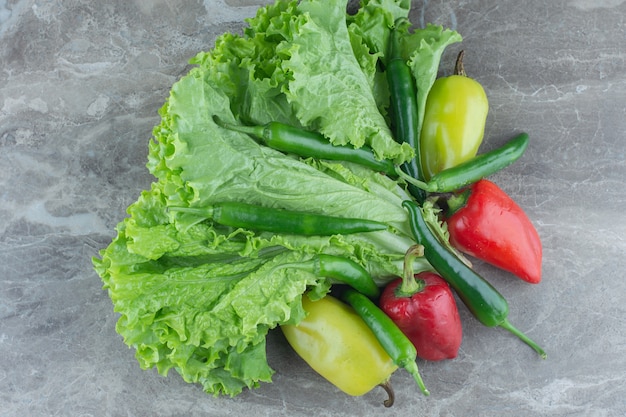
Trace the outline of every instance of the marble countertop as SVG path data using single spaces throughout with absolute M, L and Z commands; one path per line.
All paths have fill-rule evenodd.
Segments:
M 257 416 L 406 416 L 621 416 L 626 414 L 626 39 L 625 0 L 413 1 L 412 20 L 418 24 L 431 22 L 451 27 L 463 34 L 467 71 L 485 86 L 491 105 L 485 141 L 503 139 L 512 131 L 528 131 L 532 142 L 523 159 L 494 178 L 526 211 L 542 237 L 544 248 L 544 279 L 533 287 L 485 265 L 477 266 L 510 301 L 512 321 L 545 347 L 549 356 L 545 361 L 505 331 L 481 327 L 461 305 L 465 337 L 458 358 L 449 362 L 418 364 L 432 394 L 423 398 L 406 372 L 397 372 L 392 379 L 396 389 L 396 405 L 389 410 L 382 407 L 383 392 L 375 390 L 360 398 L 346 397 L 324 381 L 297 358 L 279 333 L 268 336 L 268 360 L 276 372 L 271 383 L 233 398 L 214 398 L 173 373 L 163 378 L 154 370 L 143 371 L 115 331 L 116 315 L 89 258 L 108 245 L 127 208 L 153 180 L 145 167 L 148 141 L 171 85 L 189 70 L 188 58 L 211 47 L 219 33 L 238 30 L 265 0 L 109 0 L 0 0 L 0 416 L 239 416 L 253 411 Z M 449 65 L 454 58 L 452 49 L 443 59 Z

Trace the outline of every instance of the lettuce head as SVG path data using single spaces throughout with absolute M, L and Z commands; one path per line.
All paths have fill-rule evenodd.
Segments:
M 265 343 L 266 333 L 280 324 L 299 322 L 305 315 L 301 305 L 302 296 L 324 297 L 333 282 L 302 269 L 285 267 L 307 261 L 320 252 L 348 257 L 364 266 L 381 286 L 401 271 L 404 254 L 413 243 L 406 213 L 401 204 L 408 196 L 400 182 L 353 164 L 297 158 L 261 145 L 248 135 L 227 130 L 215 124 L 215 117 L 234 124 L 260 124 L 277 121 L 322 133 L 333 145 L 371 146 L 376 156 L 402 163 L 414 157 L 414 150 L 393 140 L 386 114 L 389 97 L 379 60 L 384 59 L 386 39 L 397 18 L 408 16 L 410 0 L 364 0 L 356 14 L 346 14 L 346 0 L 280 1 L 260 9 L 241 34 L 226 33 L 216 40 L 215 47 L 192 58 L 193 69 L 175 84 L 160 112 L 161 121 L 152 131 L 147 166 L 156 179 L 128 209 L 128 216 L 117 225 L 115 237 L 93 262 L 119 316 L 116 330 L 134 351 L 141 368 L 155 368 L 164 376 L 172 369 L 189 382 L 201 384 L 206 393 L 232 395 L 270 381 L 273 372 L 266 359 Z M 193 214 L 168 210 L 168 206 L 201 207 L 224 201 L 238 201 L 282 209 L 381 221 L 389 225 L 387 230 L 349 235 L 304 237 L 224 227 Z M 419 51 L 432 85 L 442 48 L 457 35 L 439 31 L 407 41 L 407 62 L 421 72 Z

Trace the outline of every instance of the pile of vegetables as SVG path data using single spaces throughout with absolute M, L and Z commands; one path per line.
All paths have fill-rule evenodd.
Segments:
M 363 0 L 355 13 L 347 13 L 346 0 L 279 1 L 260 10 L 240 35 L 227 33 L 218 38 L 214 48 L 191 59 L 195 67 L 172 87 L 149 145 L 148 169 L 157 180 L 131 205 L 112 242 L 92 261 L 119 315 L 116 330 L 135 351 L 141 368 L 156 368 L 163 376 L 173 369 L 189 382 L 201 384 L 207 393 L 233 396 L 270 380 L 273 372 L 266 359 L 266 335 L 279 326 L 292 346 L 320 374 L 349 395 L 361 395 L 380 384 L 388 388 L 389 377 L 399 366 L 410 372 L 424 394 L 429 394 L 415 361 L 454 359 L 461 343 L 462 329 L 453 291 L 483 325 L 506 328 L 544 356 L 543 349 L 508 322 L 508 302 L 472 268 L 466 256 L 478 257 L 535 284 L 541 280 L 541 243 L 535 229 L 520 207 L 486 177 L 521 158 L 529 139 L 523 132 L 501 147 L 478 155 L 489 105 L 481 86 L 460 70 L 453 76 L 437 79 L 440 61 L 445 48 L 462 40 L 458 32 L 433 25 L 413 29 L 408 19 L 410 0 Z

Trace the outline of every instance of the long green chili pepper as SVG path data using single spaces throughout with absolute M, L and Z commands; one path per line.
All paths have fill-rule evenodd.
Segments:
M 521 133 L 500 147 L 484 153 L 477 155 L 471 159 L 453 167 L 443 170 L 432 176 L 429 182 L 417 181 L 413 178 L 405 176 L 400 173 L 401 177 L 406 181 L 423 190 L 429 192 L 442 193 L 455 191 L 493 174 L 510 165 L 520 158 L 523 154 L 528 146 L 529 138 L 527 133 Z
M 308 271 L 317 276 L 329 278 L 344 284 L 348 285 L 368 297 L 374 299 L 380 295 L 380 291 L 372 277 L 366 269 L 356 262 L 348 258 L 326 254 L 318 254 L 308 261 L 303 262 L 282 264 L 276 267 L 276 269 L 291 268 Z
M 348 289 L 341 295 L 342 299 L 352 306 L 352 307 L 372 331 L 383 348 L 391 358 L 398 366 L 406 369 L 413 377 L 424 395 L 430 394 L 423 381 L 419 372 L 416 361 L 417 356 L 417 352 L 415 347 L 412 343 L 389 317 L 367 297 L 352 289 Z
M 221 225 L 260 231 L 311 236 L 325 236 L 337 234 L 349 234 L 385 230 L 388 225 L 373 220 L 337 217 L 304 212 L 292 211 L 278 209 L 238 202 L 221 202 L 208 207 L 199 208 L 187 207 L 169 207 L 169 210 L 194 214 L 208 218 Z
M 396 140 L 410 144 L 416 153 L 415 158 L 401 166 L 403 171 L 412 178 L 423 181 L 424 177 L 421 166 L 420 147 L 418 143 L 419 138 L 417 93 L 415 81 L 406 60 L 402 59 L 400 48 L 400 37 L 397 27 L 400 22 L 396 22 L 396 27 L 391 31 L 388 54 L 389 58 L 386 65 L 386 74 L 391 97 L 390 104 Z M 418 202 L 424 202 L 425 194 L 423 190 L 409 182 L 408 190 Z
M 535 350 L 544 360 L 547 356 L 542 348 L 508 321 L 509 306 L 505 298 L 486 280 L 466 265 L 455 255 L 442 245 L 430 230 L 424 219 L 420 208 L 413 201 L 403 201 L 403 206 L 409 211 L 411 229 L 418 243 L 424 246 L 424 256 L 438 273 L 455 289 L 461 299 L 475 317 L 484 325 L 488 327 L 498 326 L 507 330 L 519 338 Z
M 302 157 L 351 162 L 394 177 L 396 176 L 395 164 L 389 160 L 376 158 L 371 148 L 365 146 L 358 148 L 350 146 L 333 145 L 322 135 L 316 132 L 308 131 L 275 121 L 259 126 L 250 126 L 227 124 L 214 117 L 215 122 L 220 126 L 226 129 L 243 133 L 256 137 L 269 147 L 286 153 L 290 153 Z

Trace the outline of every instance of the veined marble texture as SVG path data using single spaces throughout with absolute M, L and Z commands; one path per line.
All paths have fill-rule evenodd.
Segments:
M 152 127 L 160 121 L 157 113 L 174 82 L 189 70 L 188 60 L 196 53 L 211 48 L 216 37 L 227 31 L 241 31 L 245 18 L 253 16 L 264 0 L 109 0 L 0 0 L 0 416 L 240 416 L 252 411 L 259 416 L 487 416 L 614 417 L 626 415 L 626 2 L 622 0 L 488 1 L 413 1 L 412 21 L 417 24 L 436 23 L 458 30 L 465 40 L 445 53 L 441 68 L 451 67 L 459 48 L 466 50 L 466 72 L 484 85 L 491 104 L 484 149 L 498 145 L 515 132 L 528 131 L 532 141 L 522 160 L 492 178 L 522 206 L 538 229 L 544 244 L 544 282 L 534 287 L 481 263 L 475 265 L 510 300 L 512 321 L 545 347 L 549 359 L 543 360 L 504 330 L 484 328 L 459 304 L 465 334 L 459 357 L 443 363 L 418 362 L 432 395 L 423 398 L 407 372 L 399 371 L 392 378 L 396 391 L 396 405 L 389 410 L 382 407 L 383 391 L 375 390 L 360 398 L 346 397 L 301 362 L 278 332 L 268 337 L 268 360 L 276 372 L 272 382 L 233 398 L 214 398 L 175 375 L 160 377 L 155 370 L 143 371 L 115 331 L 116 314 L 90 259 L 108 245 L 127 208 L 153 180 L 145 166 Z

